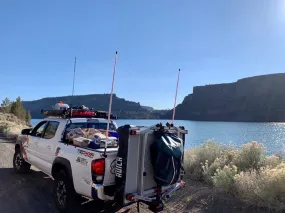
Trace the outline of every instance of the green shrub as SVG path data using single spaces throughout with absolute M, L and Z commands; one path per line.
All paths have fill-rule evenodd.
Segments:
M 209 162 L 207 161 L 202 165 L 203 177 L 204 181 L 205 181 L 210 184 L 214 183 L 213 182 L 213 178 L 212 178 L 219 168 L 224 168 L 224 166 L 228 165 L 233 166 L 233 161 L 237 158 L 238 154 L 238 150 L 233 148 L 227 148 L 222 151 L 221 156 L 216 158 L 213 163 L 209 165 Z
M 277 211 L 285 210 L 285 163 L 283 162 L 274 168 L 268 167 L 263 167 L 258 171 L 254 170 L 240 173 L 235 176 L 235 183 L 238 194 L 239 197 L 245 200 L 250 203 L 263 207 L 268 207 L 272 209 L 279 210 Z
M 258 143 L 254 141 L 252 142 L 247 144 L 243 144 L 242 147 L 241 151 L 240 151 L 238 156 L 235 161 L 234 164 L 238 167 L 239 171 L 246 171 L 255 169 L 256 170 L 260 169 L 264 165 L 267 153 L 267 151 L 262 143 Z
M 200 180 L 203 179 L 203 171 L 202 167 L 206 162 L 210 165 L 218 158 L 221 156 L 225 147 L 210 140 L 210 141 L 205 142 L 202 146 L 203 147 L 199 147 L 189 150 L 188 149 L 185 153 L 185 163 L 184 161 L 185 170 L 187 171 L 187 175 L 191 178 L 196 180 Z
M 6 113 L 10 113 L 11 107 L 11 102 L 7 97 L 2 101 L 1 106 L 1 112 Z
M 31 115 L 29 111 L 26 111 L 22 103 L 22 101 L 20 97 L 19 97 L 13 102 L 11 101 L 7 98 L 6 98 L 2 101 L 1 108 L 1 112 L 6 113 L 10 113 L 14 115 L 18 118 L 23 121 L 26 121 L 27 124 L 29 124 L 31 119 Z
M 26 111 L 22 104 L 21 98 L 19 97 L 18 97 L 15 102 L 14 101 L 11 105 L 11 113 L 18 117 L 19 119 L 24 120 L 26 119 Z
M 234 192 L 234 188 L 235 178 L 234 178 L 237 173 L 237 167 L 233 165 L 234 166 L 227 166 L 227 165 L 222 168 L 224 169 L 218 168 L 216 173 L 214 174 L 213 179 L 214 186 L 218 188 L 220 190 L 232 193 Z
M 26 113 L 25 120 L 27 124 L 30 124 L 31 116 L 30 111 L 26 111 Z
M 280 164 L 282 163 L 282 159 L 280 157 L 273 155 L 271 156 L 266 156 L 264 160 L 264 166 L 267 166 L 272 168 L 276 167 Z

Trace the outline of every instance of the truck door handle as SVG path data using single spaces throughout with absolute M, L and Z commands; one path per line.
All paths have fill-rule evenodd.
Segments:
M 51 146 L 49 145 L 46 147 L 49 149 L 51 149 Z

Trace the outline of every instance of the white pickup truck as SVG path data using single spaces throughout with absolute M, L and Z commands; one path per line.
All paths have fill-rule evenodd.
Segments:
M 29 171 L 31 165 L 36 167 L 54 179 L 54 188 L 53 192 L 55 204 L 60 212 L 73 212 L 79 205 L 79 196 L 97 200 L 115 200 L 116 196 L 116 178 L 122 178 L 122 166 L 121 157 L 118 157 L 118 147 L 112 147 L 93 149 L 85 147 L 79 147 L 69 143 L 65 138 L 68 130 L 79 127 L 84 128 L 106 129 L 107 123 L 107 119 L 93 118 L 71 118 L 47 117 L 36 125 L 33 129 L 24 129 L 18 138 L 15 147 L 15 152 L 13 160 L 14 170 L 18 173 L 24 173 Z M 129 172 L 125 172 L 126 176 L 129 180 L 125 182 L 125 188 L 122 194 L 118 193 L 117 196 L 123 196 L 122 205 L 128 205 L 131 203 L 139 201 L 151 203 L 151 197 L 155 197 L 154 188 L 153 173 L 150 167 L 146 168 L 147 163 L 141 160 L 146 156 L 141 157 L 139 153 L 145 153 L 144 149 L 145 145 L 134 146 L 130 145 L 129 148 L 134 150 L 127 154 L 129 164 L 127 168 Z M 148 136 L 152 130 L 152 128 L 130 127 L 128 135 L 132 135 L 134 137 L 128 140 L 130 144 L 138 144 L 142 141 L 148 142 L 140 136 Z M 161 194 L 166 198 L 173 192 L 183 187 L 183 182 L 180 178 L 176 183 L 162 188 Z M 111 120 L 110 126 L 110 130 L 117 130 L 117 126 L 115 122 Z M 184 130 L 180 130 L 180 134 L 184 134 Z M 151 179 L 151 181 L 145 180 L 146 177 Z M 147 182 L 143 188 L 143 181 Z M 120 147 L 124 148 L 125 144 Z

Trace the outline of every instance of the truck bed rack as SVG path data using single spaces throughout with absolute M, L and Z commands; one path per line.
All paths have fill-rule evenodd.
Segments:
M 51 117 L 49 116 L 64 118 L 99 118 L 108 119 L 108 112 L 104 111 L 92 110 L 79 109 L 67 108 L 69 109 L 59 110 L 46 110 L 42 109 L 41 112 L 45 117 Z M 117 118 L 117 116 L 113 114 L 111 114 L 110 117 L 110 119 L 116 120 Z

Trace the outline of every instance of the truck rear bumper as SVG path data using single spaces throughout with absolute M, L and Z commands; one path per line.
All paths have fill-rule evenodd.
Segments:
M 101 200 L 107 201 L 114 200 L 114 197 L 112 196 L 106 195 L 104 189 L 104 185 L 100 184 L 93 184 L 92 187 L 92 192 L 95 191 L 96 191 L 97 195 L 97 199 L 98 198 Z M 92 195 L 93 197 L 94 199 L 94 195 Z
M 151 202 L 151 201 L 155 200 L 156 189 L 151 189 L 149 190 L 144 192 L 143 195 L 138 195 L 137 193 L 127 194 L 125 198 L 126 200 L 130 202 L 145 201 Z M 99 198 L 100 200 L 109 201 L 114 200 L 114 196 L 110 196 L 106 194 L 104 189 L 104 185 L 100 184 L 93 184 L 92 187 L 92 194 L 93 198 Z M 174 192 L 175 192 L 185 187 L 185 182 L 181 180 L 180 182 L 175 184 L 173 187 L 169 188 L 162 189 L 161 193 L 162 195 L 162 199 L 166 200 L 172 196 Z
M 156 198 L 155 196 L 157 192 L 157 189 L 155 188 L 153 189 L 151 189 L 144 192 L 143 195 L 140 195 L 136 193 L 127 194 L 126 196 L 126 200 L 130 202 L 134 202 L 141 201 L 151 202 L 155 200 Z M 164 188 L 164 186 L 161 191 L 162 199 L 165 200 L 166 200 L 172 196 L 174 192 L 175 192 L 185 187 L 185 182 L 181 180 L 181 181 L 177 183 L 172 187 L 168 188 Z

